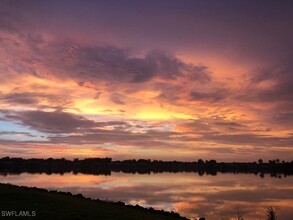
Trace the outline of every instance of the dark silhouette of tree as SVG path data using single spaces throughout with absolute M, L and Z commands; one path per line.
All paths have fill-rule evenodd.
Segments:
M 267 214 L 267 220 L 276 220 L 277 219 L 276 212 L 273 208 L 274 207 L 271 206 L 267 207 L 266 216 Z
M 258 162 L 259 164 L 263 164 L 263 160 L 261 159 L 259 159 Z
M 285 177 L 293 174 L 293 161 L 291 162 L 276 163 L 276 160 L 270 160 L 269 163 L 262 162 L 261 158 L 258 165 L 256 162 L 231 162 L 226 163 L 222 162 L 220 163 L 215 160 L 207 160 L 205 163 L 201 158 L 196 162 L 168 161 L 155 160 L 145 159 L 117 161 L 114 161 L 110 158 L 90 158 L 69 160 L 64 158 L 58 159 L 49 158 L 47 159 L 28 159 L 3 157 L 5 158 L 0 158 L 0 173 L 20 173 L 24 172 L 37 173 L 48 173 L 46 174 L 58 173 L 63 174 L 68 172 L 81 173 L 111 175 L 111 172 L 139 173 L 143 174 L 167 172 L 197 172 L 200 176 L 205 175 L 217 175 L 218 172 L 225 173 L 253 173 L 262 177 L 266 174 L 270 174 L 271 177 L 280 178 L 282 173 Z
M 204 164 L 204 161 L 201 159 L 199 159 L 198 162 L 198 164 Z

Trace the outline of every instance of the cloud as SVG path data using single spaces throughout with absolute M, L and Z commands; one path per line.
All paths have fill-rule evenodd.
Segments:
M 242 134 L 206 134 L 204 135 L 200 138 L 199 139 L 203 141 L 205 140 L 209 141 L 213 141 L 217 143 L 231 144 L 238 145 L 246 145 L 276 147 L 280 147 L 285 146 L 285 147 L 293 145 L 293 136 L 279 137 L 268 135 L 263 135 L 251 133 L 244 133 Z
M 239 96 L 240 100 L 248 101 L 263 102 L 290 102 L 293 96 L 293 89 L 292 91 L 293 83 L 293 67 L 291 64 L 289 65 L 273 67 L 267 67 L 263 69 L 257 70 L 248 75 L 248 81 L 246 85 L 243 90 L 242 94 Z M 252 92 L 246 92 L 250 90 Z
M 32 137 L 36 137 L 36 136 L 31 134 L 28 132 L 22 132 L 8 131 L 0 131 L 0 136 L 5 135 L 14 135 L 14 136 L 18 135 L 22 135 Z
M 0 94 L 0 99 L 3 103 L 4 102 L 15 104 L 22 104 L 29 105 L 38 103 L 38 101 L 35 95 L 36 94 L 30 93 L 9 93 L 4 95 Z
M 91 120 L 77 114 L 70 113 L 59 110 L 49 112 L 37 110 L 33 111 L 9 111 L 1 110 L 4 115 L 4 119 L 7 120 L 19 122 L 21 125 L 26 126 L 38 131 L 55 134 L 62 133 L 80 132 L 83 133 L 92 132 L 100 128 L 113 127 L 118 129 L 118 130 L 124 127 L 126 128 L 129 126 L 127 122 L 119 121 L 97 121 Z M 103 132 L 102 130 L 99 132 Z
M 125 102 L 123 101 L 124 97 L 122 94 L 117 93 L 113 93 L 111 96 L 111 100 L 116 104 L 121 105 L 125 105 Z
M 228 97 L 229 96 L 228 92 L 224 89 L 218 89 L 218 90 L 210 92 L 202 92 L 192 91 L 190 94 L 190 100 L 195 101 L 201 101 L 214 102 L 218 102 L 222 101 Z
M 97 121 L 91 120 L 79 115 L 60 111 L 59 110 L 51 112 L 37 110 L 33 111 L 8 111 L 2 110 L 2 114 L 4 114 L 4 119 L 7 120 L 20 123 L 22 125 L 41 132 L 50 133 L 48 140 L 53 143 L 88 144 L 95 144 L 114 143 L 118 145 L 129 145 L 148 148 L 151 147 L 171 147 L 172 145 L 163 142 L 167 139 L 172 135 L 176 134 L 177 132 L 148 130 L 142 133 L 132 133 L 132 125 L 123 121 Z M 67 134 L 64 136 L 58 134 Z
M 83 80 L 94 81 L 101 80 L 134 83 L 140 83 L 147 82 L 156 76 L 165 80 L 171 80 L 184 75 L 187 74 L 193 75 L 195 80 L 197 80 L 201 82 L 210 80 L 210 77 L 206 70 L 200 71 L 193 65 L 185 63 L 172 55 L 160 52 L 151 52 L 145 55 L 145 57 L 140 58 L 131 56 L 131 54 L 127 50 L 113 46 L 101 46 L 99 47 L 77 47 L 73 48 L 70 54 L 63 53 L 61 58 L 53 61 L 55 66 L 59 66 L 58 60 L 64 60 L 70 64 L 64 67 L 71 71 L 71 73 L 67 73 L 77 80 Z M 70 45 L 65 45 L 65 47 L 70 47 Z M 72 60 L 68 59 L 68 55 Z M 60 63 L 60 66 L 65 63 Z
M 48 133 L 68 133 L 80 130 L 91 128 L 96 126 L 94 121 L 90 120 L 78 115 L 73 114 L 60 111 L 48 112 L 41 111 L 36 110 L 36 111 L 11 112 L 6 113 L 5 118 L 8 120 L 19 121 L 22 125 L 27 126 L 35 130 Z
M 216 125 L 220 126 L 235 127 L 245 127 L 247 126 L 234 122 L 225 122 L 221 121 L 223 122 L 215 122 Z
M 49 108 L 62 109 L 71 105 L 72 103 L 72 97 L 68 94 L 65 98 L 63 94 L 53 94 L 41 91 L 39 92 L 26 92 L 20 90 L 21 91 L 17 91 L 18 89 L 14 89 L 16 90 L 4 94 L 0 92 L 0 99 L 1 103 L 4 103 L 10 106 L 23 106 L 37 108 Z
M 276 115 L 275 115 L 274 119 L 280 123 L 292 123 L 293 121 L 293 111 L 291 112 L 283 112 Z
M 268 150 L 270 146 L 271 147 L 287 147 L 293 145 L 293 136 L 289 134 L 281 135 L 273 135 L 269 129 L 261 130 L 254 126 L 255 122 L 249 121 L 230 121 L 217 118 L 216 119 L 206 118 L 202 118 L 197 120 L 191 120 L 187 122 L 178 124 L 176 128 L 182 133 L 181 141 L 214 143 L 219 145 L 222 144 L 227 144 L 231 146 L 252 146 L 254 149 L 264 147 Z M 220 146 L 219 148 L 217 152 L 221 152 Z
M 189 64 L 166 52 L 152 51 L 142 56 L 133 56 L 130 50 L 112 45 L 92 46 L 85 46 L 70 42 L 58 42 L 46 41 L 45 37 L 38 33 L 22 33 L 20 34 L 11 34 L 6 36 L 7 41 L 3 42 L 3 50 L 7 49 L 5 52 L 9 63 L 9 67 L 18 73 L 32 74 L 41 78 L 53 77 L 60 78 L 70 78 L 75 80 L 79 83 L 105 81 L 112 82 L 143 83 L 149 81 L 154 78 L 159 78 L 165 80 L 174 80 L 179 77 L 190 77 L 193 81 L 204 82 L 211 81 L 211 76 L 206 66 Z M 16 47 L 12 45 L 13 41 L 17 41 L 19 46 Z M 13 60 L 15 54 L 17 54 L 18 60 Z
M 131 13 L 121 13 L 121 6 L 114 7 L 106 4 L 91 3 L 80 5 L 76 3 L 70 5 L 45 2 L 5 1 L 0 1 L 0 74 L 1 80 L 0 107 L 6 109 L 29 109 L 35 111 L 6 111 L 6 120 L 15 121 L 24 126 L 50 134 L 48 141 L 55 144 L 112 143 L 121 146 L 131 145 L 141 149 L 155 148 L 174 149 L 175 144 L 191 151 L 198 149 L 202 151 L 208 146 L 211 152 L 234 152 L 234 145 L 249 146 L 256 151 L 263 146 L 271 150 L 276 147 L 292 145 L 292 127 L 293 67 L 291 63 L 292 53 L 291 8 L 287 3 L 277 4 L 270 2 L 263 8 L 257 4 L 235 3 L 219 4 L 211 11 L 209 3 L 192 3 L 187 7 L 180 3 L 152 7 L 128 5 L 134 9 Z M 144 121 L 144 128 L 134 128 L 133 118 L 142 118 L 137 124 L 150 115 L 159 120 L 168 118 L 168 122 L 161 123 L 157 128 L 149 122 Z M 86 114 L 103 121 L 96 121 L 86 118 Z M 150 20 L 145 20 L 145 14 L 152 15 Z M 83 113 L 83 115 L 68 113 L 73 111 Z M 221 149 L 216 149 L 216 144 L 221 145 Z M 198 120 L 184 120 L 196 117 Z M 250 72 L 245 77 L 242 72 Z M 42 84 L 42 88 L 33 88 Z M 159 129 L 154 132 L 149 129 Z
M 233 120 L 233 121 L 220 118 L 199 118 L 201 119 L 194 120 L 190 120 L 183 123 L 180 123 L 177 125 L 179 130 L 181 129 L 198 134 L 204 134 L 202 135 L 209 134 L 226 134 L 226 133 L 230 134 L 231 132 L 236 133 L 250 132 L 254 130 L 250 130 L 249 123 L 248 121 L 241 121 Z M 246 124 L 248 125 L 243 125 Z
M 152 132 L 149 131 L 144 133 L 134 133 L 125 129 L 120 129 L 119 128 L 115 129 L 108 130 L 102 129 L 95 129 L 82 133 L 63 136 L 53 136 L 49 137 L 50 141 L 53 143 L 79 144 L 101 144 L 110 143 L 120 147 L 127 146 L 131 146 L 137 149 L 155 149 L 159 150 L 166 149 L 178 148 L 179 147 L 175 144 L 165 142 L 165 140 L 169 138 L 172 139 L 170 135 L 174 135 L 174 132 L 158 132 L 160 131 Z

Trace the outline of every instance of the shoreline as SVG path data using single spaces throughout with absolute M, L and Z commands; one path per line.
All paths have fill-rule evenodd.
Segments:
M 123 202 L 106 201 L 98 199 L 85 198 L 82 194 L 78 194 L 74 195 L 69 192 L 64 192 L 53 190 L 50 191 L 42 188 L 21 186 L 0 183 L 0 199 L 1 217 L 9 219 L 12 217 L 16 217 L 22 219 L 24 218 L 35 219 L 99 219 L 103 220 L 110 219 L 129 219 L 138 220 L 142 219 L 167 220 L 188 220 L 188 218 L 182 217 L 178 213 L 161 210 L 155 210 L 153 207 L 145 208 L 138 205 L 127 205 Z
M 204 161 L 200 159 L 197 161 L 192 162 L 170 161 L 165 161 L 145 159 L 134 160 L 114 161 L 110 158 L 92 158 L 68 160 L 63 158 L 59 159 L 47 158 L 49 159 L 29 159 L 4 157 L 0 159 L 0 173 L 20 173 L 24 172 L 35 173 L 69 173 L 67 172 L 103 175 L 111 175 L 111 172 L 116 172 L 146 174 L 168 172 L 174 173 L 179 172 L 194 172 L 201 176 L 205 174 L 210 175 L 217 175 L 217 173 L 249 173 L 261 176 L 262 178 L 265 174 L 269 174 L 272 177 L 280 178 L 293 175 L 293 161 L 289 162 L 275 160 L 271 160 L 268 162 L 264 162 L 260 159 L 258 162 L 235 162 L 231 163 L 219 162 L 215 160 Z

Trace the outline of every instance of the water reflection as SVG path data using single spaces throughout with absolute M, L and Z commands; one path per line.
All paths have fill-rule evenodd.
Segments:
M 14 175 L 0 176 L 1 183 L 10 183 L 18 185 L 34 186 L 48 189 L 52 189 L 71 192 L 75 194 L 80 193 L 87 197 L 105 199 L 116 201 L 123 201 L 130 204 L 139 204 L 146 207 L 151 206 L 157 209 L 172 210 L 177 212 L 186 217 L 193 218 L 204 216 L 209 220 L 216 219 L 235 219 L 238 210 L 246 220 L 251 219 L 265 219 L 265 207 L 270 205 L 276 208 L 279 219 L 288 220 L 293 218 L 293 177 L 289 177 L 281 179 L 265 176 L 263 179 L 253 175 L 237 174 L 220 174 L 216 176 L 204 176 L 200 177 L 193 173 L 164 173 L 147 175 L 131 174 L 112 172 L 111 176 L 101 176 L 67 173 L 63 175 L 55 174 L 50 175 L 42 174 L 33 174 L 23 173 L 19 175 Z

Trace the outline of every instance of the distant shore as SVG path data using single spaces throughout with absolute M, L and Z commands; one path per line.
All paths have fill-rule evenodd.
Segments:
M 193 162 L 165 161 L 145 159 L 134 160 L 114 161 L 110 158 L 93 158 L 68 160 L 63 158 L 59 159 L 47 158 L 49 159 L 29 159 L 4 157 L 0 159 L 0 174 L 4 175 L 13 173 L 18 174 L 23 172 L 34 173 L 65 173 L 69 172 L 102 175 L 110 175 L 112 171 L 116 172 L 133 173 L 145 174 L 167 172 L 196 172 L 200 176 L 205 174 L 210 175 L 217 175 L 217 173 L 249 173 L 261 176 L 262 178 L 265 174 L 269 174 L 272 177 L 282 178 L 288 175 L 293 175 L 293 161 L 289 162 L 276 160 L 272 160 L 265 162 L 260 159 L 258 162 L 232 162 L 227 163 L 221 162 L 220 163 L 215 160 L 211 160 L 205 161 L 200 159 Z
M 122 202 L 114 202 L 90 199 L 89 198 L 85 198 L 80 194 L 74 195 L 64 192 L 50 191 L 33 187 L 18 186 L 7 184 L 0 184 L 0 211 L 1 219 L 15 219 L 12 217 L 23 219 L 78 219 L 117 220 L 115 219 L 124 220 L 150 220 L 148 219 L 157 220 L 187 220 L 187 218 L 181 217 L 178 213 L 172 212 L 168 212 L 161 210 L 156 210 L 152 208 L 144 208 L 138 205 L 134 206 L 130 205 L 126 205 Z

